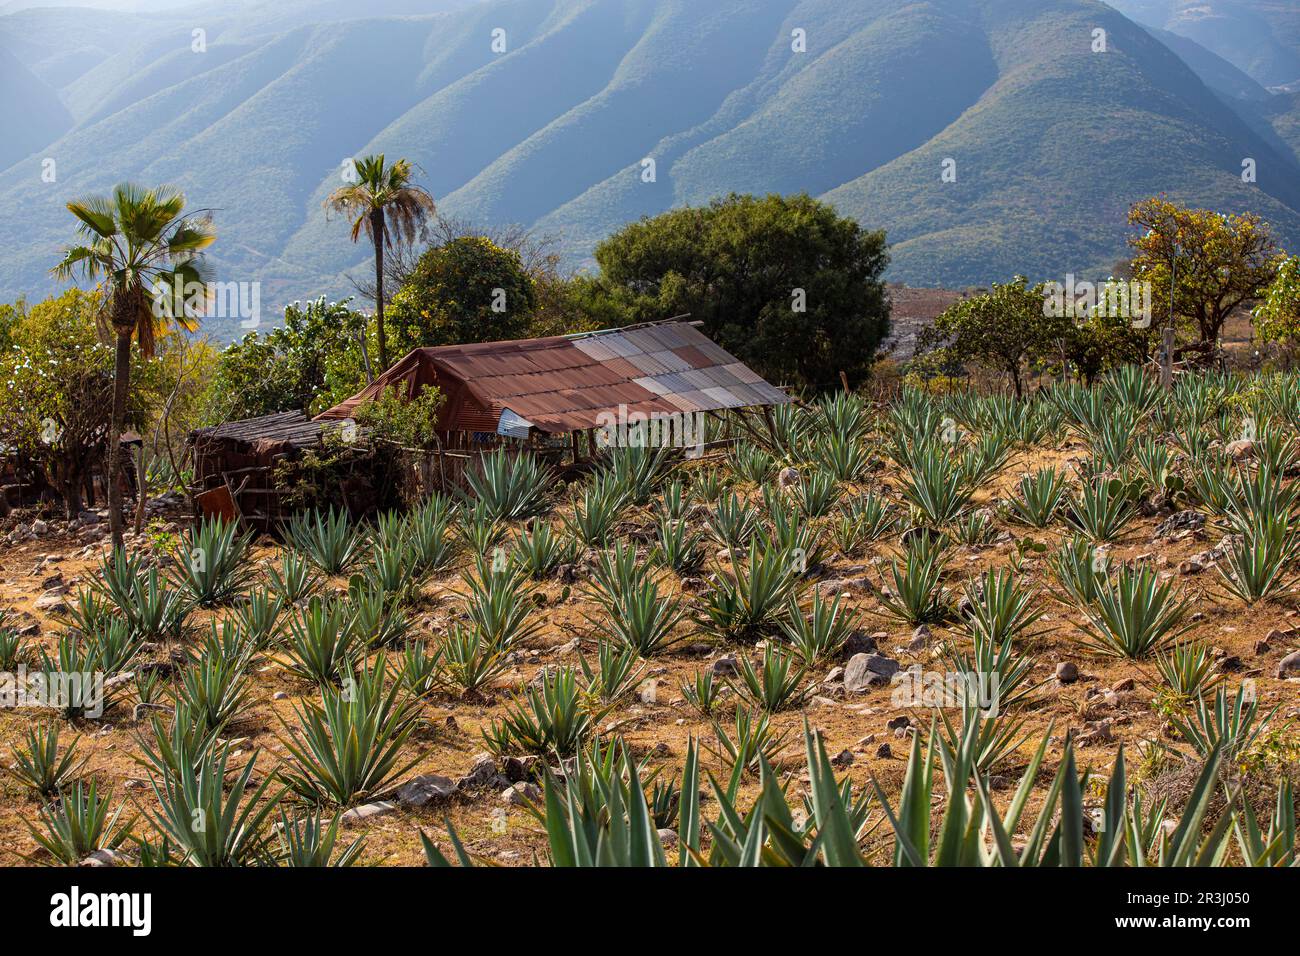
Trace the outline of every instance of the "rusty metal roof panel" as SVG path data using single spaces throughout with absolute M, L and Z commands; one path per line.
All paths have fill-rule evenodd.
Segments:
M 376 395 L 376 389 L 403 382 L 413 391 L 432 383 L 460 399 L 449 403 L 447 417 L 439 425 L 450 430 L 484 430 L 485 420 L 507 407 L 545 431 L 568 431 L 595 426 L 601 413 L 615 411 L 619 405 L 651 412 L 699 411 L 788 402 L 788 398 L 690 325 L 669 323 L 580 335 L 420 349 L 410 354 L 359 395 L 321 415 L 319 419 L 348 418 L 358 403 Z

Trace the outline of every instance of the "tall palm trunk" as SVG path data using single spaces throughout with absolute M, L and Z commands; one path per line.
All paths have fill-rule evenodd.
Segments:
M 371 223 L 375 254 L 376 304 L 378 360 L 381 375 L 389 366 L 386 342 L 386 334 L 384 316 L 384 299 L 383 268 L 385 237 L 385 218 L 383 208 L 377 208 L 371 214 Z
M 122 451 L 121 436 L 125 428 L 127 399 L 129 388 L 132 329 L 122 332 L 119 326 L 116 336 L 115 376 L 110 430 L 107 438 L 108 448 L 107 488 L 109 512 L 109 524 L 114 550 L 124 547 L 123 533 L 124 529 L 123 500 L 121 485 Z

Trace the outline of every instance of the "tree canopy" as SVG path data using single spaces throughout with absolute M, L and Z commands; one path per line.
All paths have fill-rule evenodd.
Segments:
M 858 382 L 869 372 L 879 345 L 889 332 L 889 308 L 882 276 L 889 260 L 884 232 L 865 230 L 854 220 L 838 215 L 830 205 L 804 195 L 730 196 L 703 207 L 679 209 L 628 225 L 599 244 L 594 253 L 601 272 L 577 294 L 591 313 L 626 322 L 658 320 L 685 314 L 703 322 L 703 332 L 772 381 L 815 388 L 837 385 L 840 370 Z

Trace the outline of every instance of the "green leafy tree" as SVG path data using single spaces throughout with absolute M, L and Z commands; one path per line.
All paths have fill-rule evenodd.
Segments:
M 384 268 L 385 246 L 390 241 L 410 245 L 435 211 L 434 200 L 425 189 L 412 184 L 413 165 L 403 157 L 388 165 L 383 153 L 365 157 L 355 162 L 356 180 L 334 191 L 326 201 L 326 208 L 352 217 L 351 240 L 356 243 L 363 231 L 371 241 L 374 249 L 376 321 L 380 373 L 389 367 L 385 327 Z
M 203 253 L 216 239 L 207 216 L 186 216 L 184 195 L 167 185 L 150 190 L 123 183 L 108 197 L 92 197 L 67 203 L 67 208 L 78 221 L 83 243 L 66 247 L 62 260 L 52 271 L 57 278 L 68 279 L 81 274 L 86 280 L 99 282 L 103 293 L 101 323 L 116 336 L 111 428 L 115 436 L 125 428 L 130 383 L 132 343 L 135 339 L 144 358 L 153 357 L 156 338 L 173 323 L 193 329 L 193 303 L 184 289 L 203 280 Z M 124 523 L 121 486 L 122 450 L 115 439 L 108 448 L 108 486 L 110 526 L 114 547 L 122 548 Z
M 1134 252 L 1130 270 L 1136 279 L 1153 283 L 1157 300 L 1173 292 L 1174 314 L 1193 322 L 1202 343 L 1216 342 L 1227 316 L 1244 303 L 1260 297 L 1276 276 L 1281 257 L 1267 223 L 1255 214 L 1227 215 L 1208 210 L 1184 208 L 1159 196 L 1134 204 L 1128 220 L 1139 232 L 1129 240 Z
M 594 314 L 623 323 L 663 319 L 687 313 L 703 323 L 705 333 L 766 377 L 784 383 L 817 387 L 837 385 L 840 370 L 856 380 L 868 375 L 878 347 L 889 331 L 889 307 L 882 276 L 888 262 L 884 232 L 865 231 L 856 221 L 838 215 L 830 205 L 804 195 L 730 196 L 703 207 L 678 209 L 628 225 L 599 244 L 594 252 L 601 274 L 576 292 Z
M 1300 257 L 1288 257 L 1280 261 L 1272 282 L 1265 291 L 1263 300 L 1253 312 L 1256 332 L 1262 341 L 1292 345 L 1300 341 Z
M 528 336 L 537 299 L 534 281 L 516 251 L 504 248 L 484 236 L 461 236 L 424 252 L 391 304 L 386 320 L 395 340 L 406 349 L 447 344 L 492 341 Z
M 409 399 L 404 396 L 401 389 L 396 387 L 385 388 L 378 397 L 361 405 L 356 412 L 357 420 L 367 431 L 369 437 L 392 442 L 404 448 L 431 450 L 438 447 L 437 424 L 444 397 L 436 387 L 426 386 L 415 396 Z
M 1046 306 L 1046 290 L 1043 283 L 1030 288 L 1027 278 L 1017 277 L 1005 285 L 993 284 L 991 291 L 963 299 L 951 306 L 918 335 L 917 352 L 922 359 L 941 364 L 958 365 L 972 362 L 1008 376 L 1018 396 L 1023 394 L 1024 375 L 1028 364 L 1058 356 L 1072 335 L 1072 319 L 1055 315 Z
M 83 509 L 83 490 L 93 466 L 104 460 L 112 431 L 115 374 L 114 349 L 100 342 L 95 321 L 102 307 L 99 294 L 72 289 L 29 308 L 22 304 L 0 311 L 0 327 L 6 345 L 0 353 L 0 442 L 12 449 L 22 462 L 35 466 L 63 500 L 66 517 L 73 518 Z M 136 386 L 131 392 L 123 425 L 142 430 L 165 385 L 159 374 L 164 368 L 160 363 L 145 363 L 137 351 L 134 356 Z
M 285 308 L 283 325 L 265 334 L 251 332 L 222 351 L 208 392 L 206 418 L 210 423 L 255 417 L 299 408 L 314 414 L 356 393 L 365 383 L 364 362 L 360 346 L 361 336 L 373 330 L 366 316 L 349 308 L 348 300 L 328 303 L 323 297 L 305 305 L 296 302 Z

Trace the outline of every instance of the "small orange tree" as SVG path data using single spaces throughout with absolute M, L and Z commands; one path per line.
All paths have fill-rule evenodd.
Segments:
M 1251 212 L 1240 216 L 1182 207 L 1162 197 L 1153 197 L 1133 205 L 1128 220 L 1140 232 L 1129 240 L 1134 253 L 1131 265 L 1134 278 L 1154 284 L 1156 301 L 1168 300 L 1172 277 L 1175 315 L 1195 321 L 1201 342 L 1215 342 L 1230 312 L 1246 302 L 1260 297 L 1273 280 L 1281 258 L 1267 223 Z

